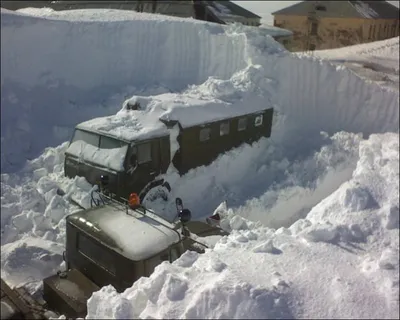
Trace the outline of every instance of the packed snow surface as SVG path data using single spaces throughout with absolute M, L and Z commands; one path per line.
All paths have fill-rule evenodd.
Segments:
M 84 10 L 58 13 L 44 10 L 27 10 L 25 14 L 1 10 L 1 79 L 2 83 L 1 118 L 2 169 L 1 182 L 1 276 L 12 285 L 25 285 L 34 293 L 40 292 L 40 281 L 62 267 L 62 252 L 65 241 L 65 216 L 77 210 L 67 199 L 71 195 L 84 206 L 89 206 L 91 185 L 83 178 L 66 179 L 63 171 L 64 153 L 74 126 L 79 122 L 117 113 L 126 99 L 146 99 L 147 103 L 155 103 L 167 93 L 180 101 L 200 101 L 206 111 L 214 105 L 240 105 L 251 108 L 274 107 L 275 118 L 271 137 L 221 155 L 211 166 L 193 169 L 181 178 L 171 169 L 166 177 L 173 187 L 171 197 L 180 196 L 196 220 L 211 215 L 216 206 L 224 218 L 220 224 L 232 234 L 221 239 L 207 239 L 212 248 L 202 255 L 189 251 L 173 263 L 165 262 L 158 266 L 150 277 L 143 277 L 123 293 L 117 293 L 110 285 L 95 293 L 88 302 L 88 318 L 399 318 L 399 91 L 362 77 L 337 61 L 333 63 L 322 57 L 292 54 L 255 28 L 233 25 L 225 27 L 197 21 L 111 10 Z M 169 217 L 175 214 L 172 201 L 156 209 Z M 383 52 L 375 52 L 382 61 L 391 59 Z M 67 191 L 64 197 L 56 193 L 58 186 Z M 398 37 L 390 51 L 398 53 Z M 344 57 L 344 51 L 336 53 L 336 61 Z M 189 120 L 197 121 L 201 114 L 197 113 Z
M 398 37 L 372 43 L 357 45 L 336 49 L 315 51 L 310 54 L 320 58 L 326 59 L 336 64 L 344 65 L 362 77 L 379 83 L 395 90 L 398 90 L 399 86 L 399 37 Z M 299 53 L 300 56 L 305 54 L 303 53 Z

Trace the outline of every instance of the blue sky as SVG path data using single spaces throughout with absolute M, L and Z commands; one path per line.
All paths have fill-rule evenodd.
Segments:
M 265 23 L 273 25 L 273 18 L 270 13 L 292 5 L 302 1 L 249 1 L 243 0 L 245 1 L 231 1 L 254 13 L 262 17 Z M 399 1 L 387 1 L 393 4 L 399 8 Z

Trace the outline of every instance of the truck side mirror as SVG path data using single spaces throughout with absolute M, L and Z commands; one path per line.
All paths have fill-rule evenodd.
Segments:
M 178 217 L 179 217 L 182 224 L 183 225 L 187 223 L 191 220 L 191 213 L 189 209 L 183 209 L 179 211 Z

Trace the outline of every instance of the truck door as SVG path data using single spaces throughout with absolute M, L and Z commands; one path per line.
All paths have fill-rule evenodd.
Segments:
M 152 140 L 138 143 L 135 146 L 131 147 L 130 153 L 128 156 L 128 175 L 127 188 L 128 193 L 133 192 L 138 193 L 150 182 L 154 180 L 156 176 L 160 173 L 160 150 L 159 139 Z

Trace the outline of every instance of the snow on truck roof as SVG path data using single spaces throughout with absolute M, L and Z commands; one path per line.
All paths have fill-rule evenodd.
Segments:
M 179 242 L 179 234 L 165 226 L 174 227 L 174 225 L 146 210 L 146 216 L 134 210 L 130 210 L 128 215 L 125 210 L 113 205 L 107 205 L 102 207 L 98 207 L 92 210 L 82 211 L 71 216 L 73 220 L 80 224 L 85 224 L 97 230 L 114 241 L 117 246 L 112 248 L 128 259 L 135 261 L 139 261 L 147 259 L 165 250 L 173 244 Z M 151 218 L 156 220 L 155 222 Z
M 240 116 L 264 111 L 270 107 L 264 97 L 260 104 L 260 98 L 256 99 L 255 103 L 243 104 L 240 99 L 233 102 L 232 103 L 216 99 L 203 99 L 199 97 L 194 98 L 187 95 L 181 95 L 169 93 L 151 97 L 139 96 L 135 96 L 125 102 L 123 108 L 115 115 L 104 117 L 95 118 L 78 124 L 76 128 L 108 135 L 126 141 L 143 140 L 161 136 L 168 135 L 168 129 L 165 123 L 177 121 L 184 128 L 190 127 Z M 127 105 L 133 105 L 136 103 L 140 104 L 140 110 L 127 110 Z

